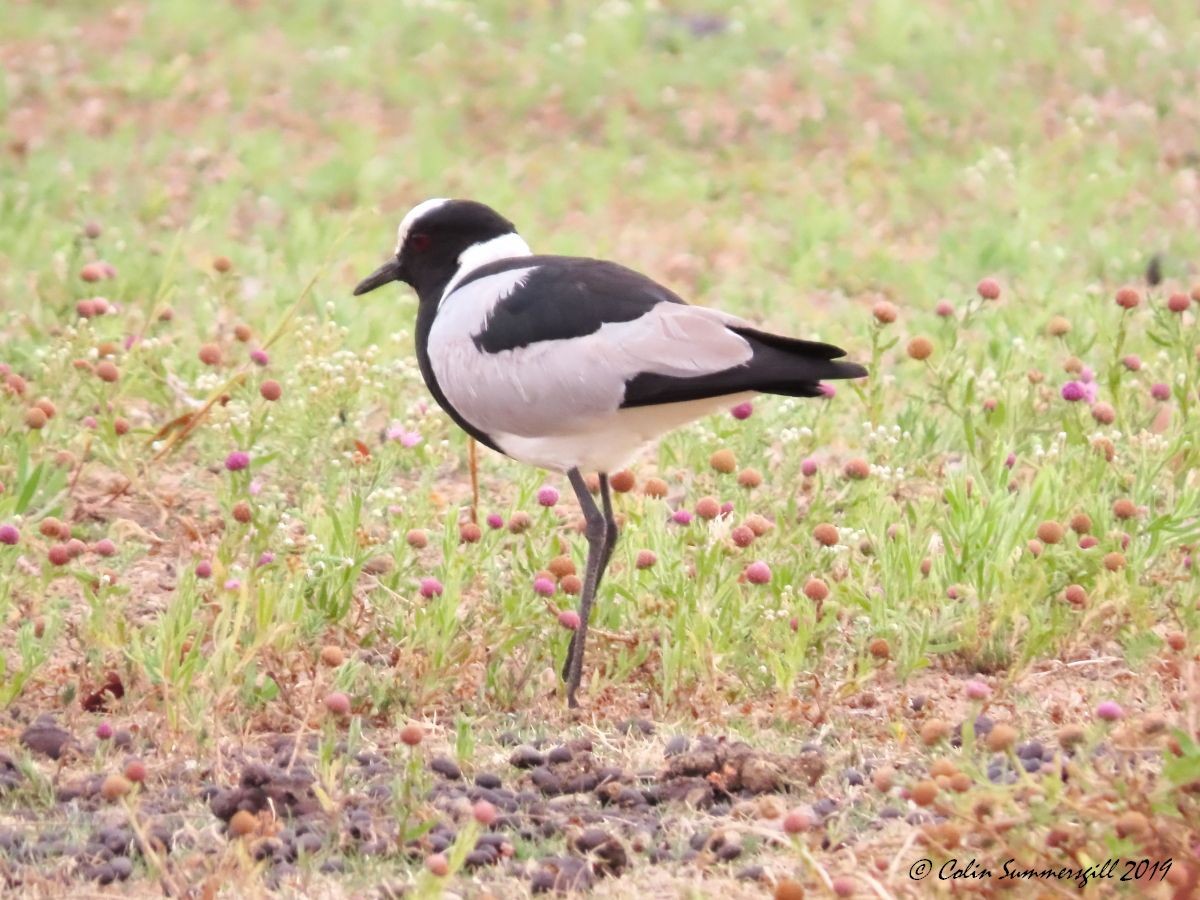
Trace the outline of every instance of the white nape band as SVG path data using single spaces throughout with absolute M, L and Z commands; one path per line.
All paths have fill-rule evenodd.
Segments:
M 471 245 L 458 256 L 459 265 L 457 271 L 444 290 L 439 305 L 448 297 L 462 280 L 471 272 L 486 264 L 502 260 L 533 255 L 531 249 L 519 234 L 512 232 L 489 240 Z

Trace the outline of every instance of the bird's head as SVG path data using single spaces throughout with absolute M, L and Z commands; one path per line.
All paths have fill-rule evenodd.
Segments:
M 354 295 L 362 295 L 390 282 L 400 281 L 414 287 L 422 301 L 441 298 L 448 284 L 460 275 L 489 262 L 530 254 L 529 247 L 517 233 L 513 224 L 486 205 L 474 201 L 438 198 L 424 201 L 408 212 L 398 227 L 395 256 L 358 284 L 354 290 Z

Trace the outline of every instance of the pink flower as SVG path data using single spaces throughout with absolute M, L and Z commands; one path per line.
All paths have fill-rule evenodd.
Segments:
M 1116 721 L 1124 717 L 1124 712 L 1121 706 L 1114 701 L 1102 701 L 1096 708 L 1095 713 L 1099 719 L 1110 722 Z
M 211 564 L 205 560 L 201 560 L 195 567 L 194 571 L 197 578 L 204 579 L 210 578 L 212 576 L 213 572 Z
M 113 737 L 114 731 L 111 725 L 107 722 L 102 722 L 97 725 L 95 733 L 97 738 L 100 740 L 108 740 Z
M 677 509 L 672 513 L 671 520 L 673 523 L 681 525 L 689 525 L 691 522 L 693 517 L 691 512 L 685 509 Z
M 20 539 L 20 532 L 14 525 L 6 523 L 0 526 L 0 544 L 10 545 L 14 545 L 18 543 Z
M 1123 358 L 1122 363 L 1128 371 L 1136 371 L 1140 370 L 1142 363 L 1139 356 L 1135 354 L 1129 354 Z
M 419 589 L 421 596 L 427 599 L 444 594 L 444 588 L 441 582 L 436 578 L 428 577 L 421 579 Z
M 818 465 L 816 460 L 810 457 L 803 460 L 801 466 L 802 474 L 806 477 L 811 477 L 815 475 L 818 470 Z
M 118 552 L 115 544 L 110 538 L 103 538 L 96 542 L 93 548 L 96 553 L 103 557 L 109 557 L 113 556 Z
M 420 443 L 422 438 L 419 432 L 407 430 L 398 424 L 394 424 L 386 430 L 386 437 L 390 440 L 399 441 L 404 448 L 411 448 Z
M 263 482 L 259 479 L 255 478 L 250 483 L 248 488 L 249 492 L 252 496 L 256 496 L 260 494 L 263 488 Z
M 552 596 L 556 591 L 556 585 L 552 579 L 543 576 L 535 579 L 533 583 L 533 588 L 536 593 L 541 596 Z
M 563 610 L 558 615 L 558 621 L 561 626 L 570 630 L 575 630 L 580 627 L 581 621 L 578 613 L 573 610 Z
M 1010 452 L 1007 456 L 1005 462 L 1005 467 L 1011 469 L 1015 466 L 1016 458 L 1015 453 Z
M 730 413 L 735 419 L 742 420 L 748 419 L 753 414 L 753 403 L 746 401 L 731 408 Z
M 224 465 L 227 470 L 231 471 L 238 471 L 246 469 L 250 464 L 251 459 L 249 454 L 244 451 L 233 451 L 226 457 Z
M 1069 381 L 1061 388 L 1061 395 L 1063 399 L 1069 402 L 1077 402 L 1085 399 L 1087 392 L 1085 386 L 1081 383 L 1077 381 Z
M 984 682 L 977 680 L 971 680 L 966 683 L 965 690 L 967 697 L 971 700 L 979 701 L 987 699 L 992 694 L 992 689 Z
M 940 317 L 947 318 L 954 315 L 954 306 L 947 300 L 940 300 L 935 307 L 936 314 Z
M 746 568 L 745 573 L 746 580 L 753 584 L 761 585 L 769 583 L 772 575 L 770 568 L 765 562 L 759 561 L 751 562 Z
M 84 427 L 91 429 L 97 428 L 97 420 L 93 416 L 89 415 L 82 418 L 82 423 Z
M 241 581 L 235 578 L 229 578 L 224 584 L 224 589 L 228 591 L 235 591 L 239 589 L 241 585 Z
M 1168 384 L 1162 383 L 1154 383 L 1150 391 L 1152 398 L 1158 401 L 1165 401 L 1169 399 L 1171 395 L 1171 390 Z
M 266 351 L 262 349 L 255 349 L 250 352 L 250 357 L 253 362 L 260 366 L 266 367 L 269 363 L 269 357 Z
M 828 399 L 832 399 L 836 396 L 837 392 L 836 388 L 833 385 L 821 382 L 822 383 L 817 384 L 823 398 Z
M 263 551 L 258 559 L 257 565 L 261 567 L 271 564 L 275 559 L 274 553 L 269 551 Z
M 559 492 L 554 487 L 546 485 L 540 488 L 537 493 L 537 501 L 540 506 L 547 507 L 552 507 L 558 503 L 559 499 Z
M 501 529 L 504 525 L 504 520 L 502 516 L 496 513 L 489 513 L 486 518 L 486 522 L 489 527 L 493 529 Z

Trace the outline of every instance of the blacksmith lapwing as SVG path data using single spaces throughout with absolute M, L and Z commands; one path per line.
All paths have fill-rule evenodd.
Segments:
M 564 668 L 569 706 L 576 707 L 591 606 L 618 536 L 607 476 L 627 464 L 640 448 L 676 427 L 761 393 L 800 397 L 820 397 L 822 380 L 860 378 L 868 373 L 858 364 L 836 361 L 845 354 L 838 347 L 768 333 L 733 315 L 688 304 L 670 290 L 626 267 L 596 259 L 533 254 L 512 223 L 481 202 L 433 198 L 414 207 L 400 223 L 394 257 L 355 287 L 358 296 L 395 280 L 409 284 L 417 293 L 416 349 L 421 373 L 433 397 L 459 426 L 484 445 L 522 462 L 566 474 L 583 510 L 589 548 L 576 628 Z M 592 499 L 583 475 L 598 472 L 601 507 Z

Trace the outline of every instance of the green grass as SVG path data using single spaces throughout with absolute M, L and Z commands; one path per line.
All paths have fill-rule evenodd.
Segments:
M 8 145 L 0 157 L 0 360 L 28 386 L 0 393 L 0 521 L 20 528 L 20 543 L 0 548 L 0 704 L 25 716 L 51 710 L 88 731 L 100 720 L 77 702 L 114 670 L 128 689 L 110 715 L 205 758 L 227 737 L 322 725 L 322 696 L 336 688 L 352 697 L 356 728 L 381 734 L 411 718 L 461 724 L 458 741 L 494 742 L 493 729 L 559 715 L 566 634 L 530 585 L 557 555 L 584 561 L 574 503 L 539 509 L 537 487 L 566 482 L 481 451 L 481 514 L 527 512 L 533 521 L 521 535 L 486 527 L 474 545 L 458 539 L 469 502 L 465 438 L 428 398 L 412 356 L 413 297 L 398 289 L 355 300 L 349 290 L 390 249 L 395 222 L 426 196 L 477 197 L 511 217 L 537 251 L 610 257 L 658 277 L 693 300 L 846 347 L 873 375 L 824 402 L 762 398 L 746 422 L 720 415 L 672 435 L 635 467 L 639 488 L 616 499 L 625 527 L 593 624 L 637 639 L 593 642 L 583 702 L 599 719 L 636 710 L 689 729 L 717 719 L 761 746 L 810 733 L 788 704 L 841 703 L 865 690 L 904 692 L 943 672 L 956 681 L 981 673 L 1035 734 L 1048 728 L 1020 693 L 1047 664 L 1113 656 L 1138 676 L 1131 682 L 1081 681 L 1067 721 L 1107 698 L 1186 722 L 1168 633 L 1194 645 L 1200 512 L 1196 421 L 1200 375 L 1200 305 L 1174 315 L 1166 299 L 1200 281 L 1194 86 L 1200 41 L 1190 3 L 1161 3 L 1139 13 L 1080 2 L 937 4 L 652 3 L 194 3 L 166 0 L 151 4 L 21 3 L 6 11 L 0 108 Z M 52 566 L 39 524 L 52 516 L 88 545 L 110 536 L 118 553 Z M 1040 523 L 1088 514 L 1097 545 L 1085 551 L 1070 528 L 1061 544 L 1032 547 Z M 709 495 L 735 504 L 729 519 L 675 526 L 668 514 Z M 1086 366 L 1112 423 L 1059 393 Z M 751 489 L 708 466 L 720 447 L 764 477 Z M 223 394 L 184 440 L 156 433 L 170 421 Z M 728 533 L 751 513 L 775 524 L 743 550 Z M 120 312 L 79 321 L 76 301 L 101 294 Z M 44 396 L 56 411 L 43 429 L 26 427 L 27 408 Z M 80 268 L 99 258 L 117 267 L 113 280 L 82 282 Z M 973 286 L 986 275 L 1002 282 L 999 302 L 978 300 Z M 1137 285 L 1142 303 L 1126 313 L 1112 299 L 1121 285 Z M 738 579 L 754 559 L 772 567 L 767 586 Z M 822 548 L 810 534 L 821 521 L 839 528 L 838 545 Z M 933 356 L 918 363 L 905 350 L 921 334 L 933 340 Z M 250 470 L 225 472 L 227 453 L 249 451 Z M 318 665 L 322 645 L 344 648 L 342 666 Z M 380 436 L 392 425 L 421 439 L 412 448 Z M 101 354 L 120 368 L 113 384 L 93 374 Z M 871 464 L 866 480 L 842 475 L 855 456 Z M 642 492 L 651 475 L 668 482 L 667 500 Z M 871 316 L 883 299 L 899 307 L 892 325 Z M 1158 255 L 1164 281 L 1147 288 L 1143 273 Z M 283 385 L 278 403 L 259 397 L 265 377 Z M 722 25 L 716 34 L 692 33 L 703 12 Z M 804 596 L 810 578 L 830 588 L 820 604 Z M 1081 609 L 1061 599 L 1072 583 L 1087 591 Z M 204 343 L 222 348 L 218 367 L 198 359 Z M 271 364 L 258 368 L 247 354 L 267 342 Z M 1118 520 L 1112 504 L 1127 497 L 1139 511 Z M 421 597 L 421 578 L 439 579 L 441 596 Z M 658 554 L 652 569 L 634 567 L 640 549 Z M 907 729 L 893 709 L 891 741 Z M 1054 315 L 1071 330 L 1050 336 Z

